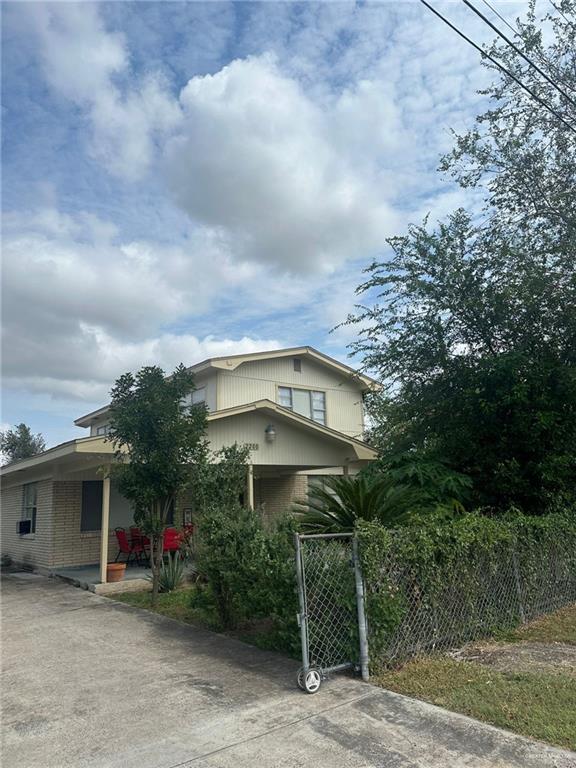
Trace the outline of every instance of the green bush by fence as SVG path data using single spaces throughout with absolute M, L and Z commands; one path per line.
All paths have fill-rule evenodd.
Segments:
M 216 616 L 219 624 L 223 629 L 236 629 L 262 623 L 268 647 L 295 654 L 300 646 L 296 620 L 298 602 L 296 590 L 293 536 L 294 525 L 289 518 L 281 519 L 273 529 L 265 529 L 259 512 L 241 507 L 219 506 L 205 511 L 201 517 L 194 558 L 196 568 L 204 582 L 204 588 L 195 597 Z
M 451 522 L 390 530 L 373 523 L 359 523 L 358 534 L 365 582 L 370 648 L 373 668 L 396 662 L 425 651 L 452 646 L 487 635 L 576 601 L 576 523 L 565 515 L 550 515 L 537 518 L 512 514 L 504 518 L 492 519 L 476 514 L 469 514 Z

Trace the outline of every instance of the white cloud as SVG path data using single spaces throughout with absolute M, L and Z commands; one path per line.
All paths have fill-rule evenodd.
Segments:
M 365 121 L 394 119 L 393 110 L 376 99 L 364 85 L 356 93 L 346 93 L 342 101 L 323 107 L 310 99 L 295 80 L 281 74 L 272 55 L 234 61 L 214 75 L 192 78 L 179 96 L 185 118 L 178 135 L 168 142 L 166 167 L 169 185 L 176 201 L 196 222 L 226 230 L 238 259 L 269 263 L 290 271 L 303 272 L 333 268 L 351 256 L 373 251 L 397 224 L 397 218 L 379 188 L 374 163 L 358 172 L 356 162 L 365 160 L 365 147 L 355 151 L 366 137 L 351 118 L 354 112 L 374 105 Z
M 239 333 L 240 341 L 210 336 L 201 339 L 186 331 L 178 334 L 164 330 L 186 317 L 188 326 L 231 290 L 250 289 L 254 279 L 251 269 L 236 269 L 223 243 L 208 231 L 199 231 L 172 245 L 135 241 L 122 242 L 114 227 L 90 214 L 63 215 L 53 208 L 5 217 L 3 260 L 3 374 L 9 386 L 24 386 L 33 391 L 44 391 L 84 398 L 109 385 L 118 372 L 154 362 L 170 365 L 188 361 L 207 350 L 244 351 L 278 344 L 273 336 L 261 341 Z
M 81 324 L 78 339 L 84 349 L 76 355 L 71 350 L 77 363 L 81 354 L 83 358 L 81 366 L 69 366 L 65 372 L 60 365 L 54 366 L 6 377 L 7 386 L 15 388 L 24 388 L 33 393 L 51 392 L 53 396 L 90 402 L 107 401 L 112 383 L 119 375 L 130 370 L 134 371 L 145 365 L 158 365 L 168 372 L 181 363 L 192 365 L 207 358 L 229 354 L 240 354 L 279 348 L 284 345 L 278 339 L 257 339 L 246 336 L 236 339 L 225 338 L 219 339 L 212 336 L 201 338 L 187 333 L 178 335 L 166 333 L 137 342 L 121 341 L 97 327 L 92 327 Z
M 180 119 L 179 105 L 170 95 L 166 84 L 161 75 L 150 73 L 139 83 L 122 87 L 122 81 L 130 76 L 130 57 L 123 34 L 106 30 L 96 5 L 88 3 L 50 3 L 46 4 L 30 4 L 28 11 L 41 42 L 40 54 L 42 59 L 46 80 L 55 91 L 73 102 L 85 111 L 90 120 L 92 136 L 90 149 L 93 155 L 113 173 L 131 180 L 140 179 L 153 159 L 155 141 L 172 130 Z

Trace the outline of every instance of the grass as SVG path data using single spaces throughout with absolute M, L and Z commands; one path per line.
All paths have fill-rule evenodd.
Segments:
M 450 710 L 462 713 L 499 727 L 561 747 L 576 750 L 576 675 L 541 672 L 503 672 L 470 660 L 458 660 L 438 654 L 414 659 L 400 669 L 384 672 L 373 681 L 390 690 L 427 701 Z M 570 606 L 511 631 L 498 638 L 513 643 L 531 642 L 576 644 L 576 606 Z
M 181 622 L 214 628 L 214 624 L 202 609 L 193 605 L 193 598 L 196 591 L 196 587 L 183 587 L 169 593 L 159 593 L 156 608 L 152 608 L 152 596 L 150 592 L 129 592 L 114 594 L 112 599 L 137 607 L 147 609 Z
M 410 662 L 401 669 L 381 675 L 376 682 L 386 688 L 406 695 L 425 700 L 450 710 L 458 712 L 506 729 L 568 749 L 576 749 L 576 679 L 563 675 L 502 673 L 469 661 L 458 661 L 444 657 L 424 657 Z
M 549 643 L 553 642 L 576 645 L 576 605 L 571 605 L 516 628 L 499 636 L 500 638 L 509 642 L 520 642 L 524 641 Z

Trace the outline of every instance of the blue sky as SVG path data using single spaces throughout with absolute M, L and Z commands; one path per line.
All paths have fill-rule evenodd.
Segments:
M 433 221 L 470 199 L 436 172 L 439 156 L 452 145 L 451 131 L 469 129 L 483 102 L 476 92 L 489 78 L 476 53 L 417 2 L 371 3 L 3 3 L 3 424 L 25 421 L 52 444 L 83 434 L 71 424 L 74 418 L 103 404 L 117 375 L 156 362 L 168 370 L 181 361 L 189 365 L 209 356 L 308 343 L 345 360 L 352 330 L 330 331 L 352 310 L 362 268 L 386 249 L 385 239 L 430 212 Z M 490 41 L 490 31 L 460 3 L 435 4 L 479 42 Z M 494 4 L 511 20 L 527 8 L 523 1 Z

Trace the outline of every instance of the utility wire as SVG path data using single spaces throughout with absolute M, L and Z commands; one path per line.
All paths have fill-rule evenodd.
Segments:
M 503 23 L 507 25 L 510 30 L 516 35 L 518 34 L 516 29 L 492 6 L 487 0 L 482 0 L 482 1 Z
M 552 0 L 549 0 L 550 5 L 553 7 L 556 12 L 560 14 L 565 21 L 570 24 L 573 24 L 573 22 L 569 21 L 565 15 L 560 8 L 557 7 Z
M 467 42 L 480 52 L 481 56 L 489 60 L 524 90 L 538 103 L 551 113 L 576 135 L 576 128 L 566 121 L 564 117 L 542 99 L 527 86 L 519 80 L 520 79 L 488 53 L 461 31 L 445 17 L 425 0 L 419 0 L 424 5 L 435 15 Z
M 479 10 L 468 0 L 462 0 L 465 5 L 469 8 L 477 15 L 507 43 L 519 55 L 531 66 L 573 106 L 576 107 L 576 102 L 561 88 L 549 77 L 547 73 L 536 64 L 513 42 L 502 32 Z
M 520 37 L 518 30 L 511 25 L 506 18 L 502 16 L 494 6 L 486 0 L 481 0 L 503 23 L 511 30 L 515 37 L 521 38 Z M 538 59 L 545 65 L 550 66 L 550 63 L 542 52 L 538 51 Z

